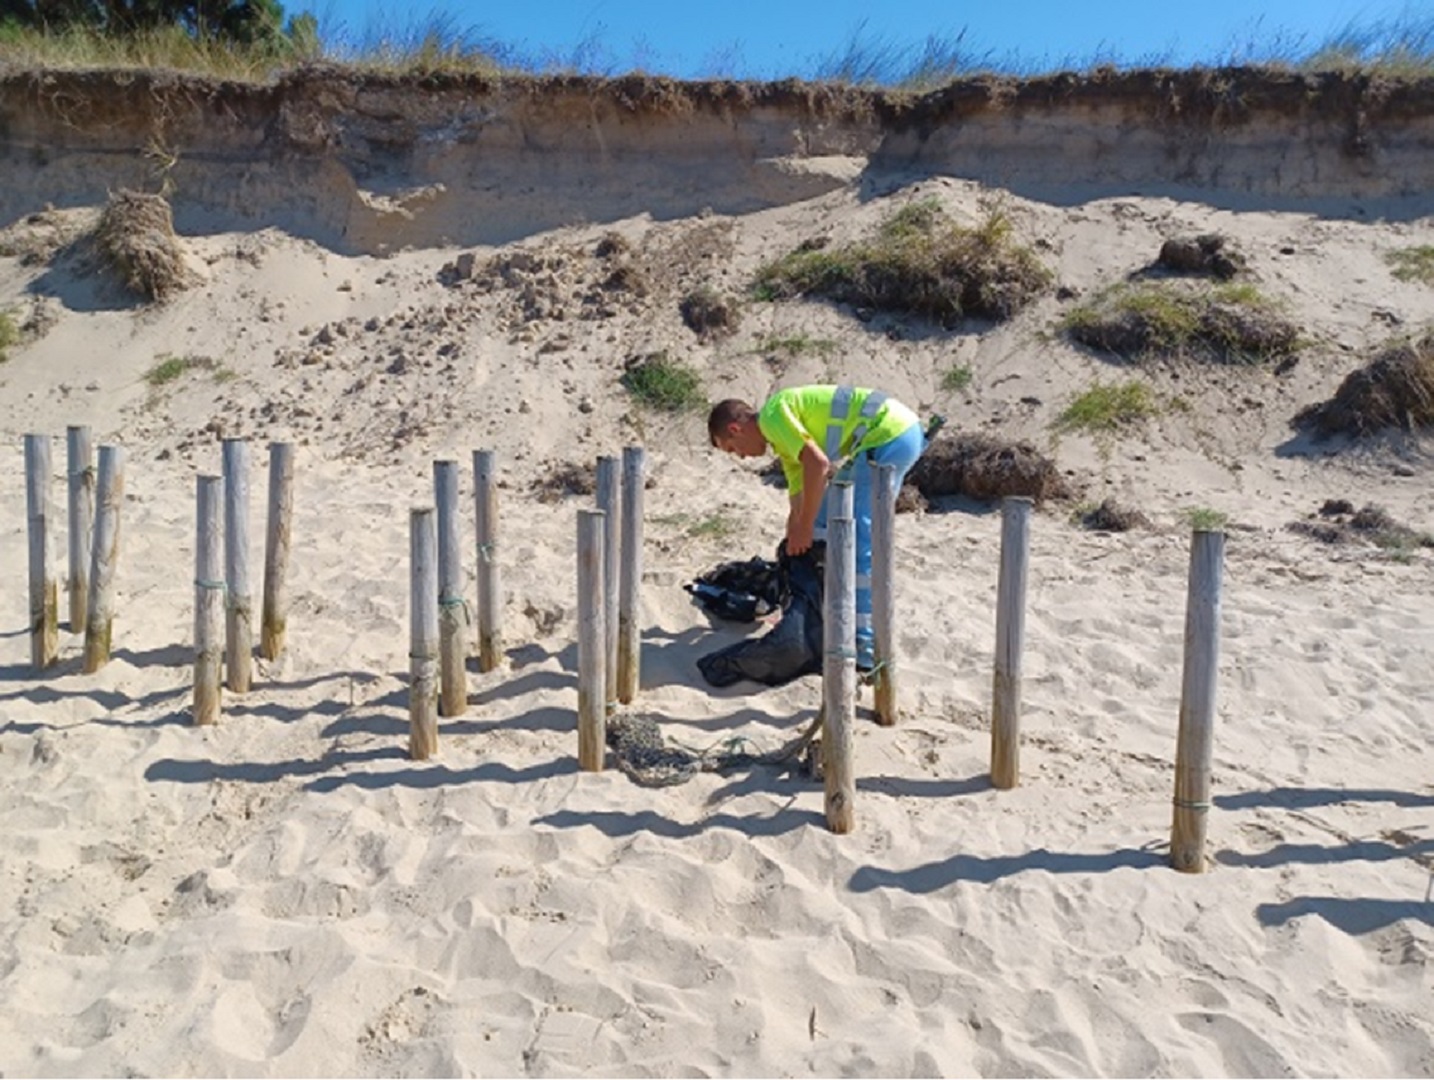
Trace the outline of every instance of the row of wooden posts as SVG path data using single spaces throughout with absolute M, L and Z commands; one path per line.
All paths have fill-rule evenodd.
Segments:
M 642 570 L 645 450 L 634 445 L 596 463 L 596 507 L 577 514 L 578 660 L 578 764 L 586 772 L 603 768 L 606 717 L 638 694 L 641 663 L 638 599 Z M 457 461 L 434 462 L 435 505 L 413 508 L 410 517 L 410 756 L 423 761 L 437 751 L 438 719 L 466 712 L 467 604 L 463 591 Z M 249 454 L 245 440 L 225 439 L 222 448 L 223 476 L 198 476 L 193 723 L 210 725 L 219 719 L 221 670 L 234 693 L 250 688 L 252 641 L 248 550 Z M 1197 529 L 1192 537 L 1171 845 L 1171 865 L 1186 872 L 1204 870 L 1218 659 L 1218 634 L 1224 534 Z M 855 665 L 855 527 L 851 483 L 837 481 L 828 489 L 821 717 L 826 821 L 839 834 L 854 828 L 855 775 L 851 750 L 858 680 Z M 124 465 L 122 447 L 100 446 L 97 484 L 88 427 L 67 430 L 70 630 L 85 633 L 84 671 L 97 671 L 109 658 Z M 993 786 L 1008 790 L 1019 783 L 1021 673 L 1032 500 L 1015 496 L 1002 501 L 990 773 Z M 49 435 L 25 436 L 32 663 L 42 669 L 55 660 L 58 642 L 58 589 L 49 555 L 51 444 Z M 896 723 L 898 666 L 894 640 L 894 477 L 889 467 L 874 466 L 871 571 L 875 713 L 882 726 Z M 293 448 L 271 442 L 260 655 L 273 661 L 283 650 L 287 618 L 286 578 L 292 515 Z M 473 452 L 477 565 L 478 669 L 486 673 L 500 665 L 502 652 L 496 465 L 492 450 Z
M 199 476 L 197 483 L 197 535 L 195 589 L 196 668 L 195 723 L 213 723 L 218 714 L 217 678 L 223 665 L 232 690 L 245 693 L 252 679 L 252 601 L 249 567 L 249 455 L 246 441 L 231 438 L 222 447 L 223 476 Z M 115 608 L 114 589 L 123 501 L 125 453 L 120 445 L 100 445 L 95 469 L 90 428 L 73 425 L 66 430 L 69 631 L 85 634 L 83 670 L 91 674 L 109 662 Z M 52 439 L 44 433 L 25 436 L 25 463 L 28 536 L 31 661 L 36 669 L 48 668 L 58 657 L 58 581 L 51 555 L 52 485 Z M 288 607 L 286 579 L 291 529 L 293 465 L 292 443 L 270 444 L 268 514 L 259 655 L 273 661 L 283 651 Z

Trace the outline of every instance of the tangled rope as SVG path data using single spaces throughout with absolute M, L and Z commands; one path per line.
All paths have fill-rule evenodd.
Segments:
M 719 771 L 760 764 L 780 765 L 794 758 L 813 741 L 823 720 L 820 714 L 802 734 L 775 751 L 763 754 L 749 749 L 752 742 L 742 735 L 725 738 L 703 750 L 674 743 L 668 745 L 655 719 L 646 715 L 608 717 L 605 740 L 616 756 L 619 768 L 638 784 L 650 787 L 671 786 L 687 782 L 700 772 Z

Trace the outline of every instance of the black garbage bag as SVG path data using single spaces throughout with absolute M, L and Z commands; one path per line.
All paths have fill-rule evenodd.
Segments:
M 801 556 L 787 556 L 784 545 L 778 552 L 778 566 L 784 598 L 782 617 L 774 627 L 761 637 L 741 641 L 701 657 L 697 663 L 703 678 L 713 687 L 727 687 L 745 678 L 770 686 L 782 685 L 804 675 L 822 670 L 823 650 L 823 615 L 824 545 L 818 544 Z
M 715 617 L 728 621 L 751 622 L 776 610 L 783 602 L 783 582 L 779 563 L 755 556 L 749 560 L 724 562 L 683 587 L 692 595 L 694 601 Z

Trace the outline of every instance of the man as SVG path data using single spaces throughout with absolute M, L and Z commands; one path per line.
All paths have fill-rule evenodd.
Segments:
M 863 671 L 873 668 L 873 638 L 870 589 L 872 484 L 875 472 L 865 464 L 893 466 L 895 491 L 923 451 L 925 441 L 916 413 L 880 391 L 848 386 L 814 385 L 778 390 L 759 410 L 739 398 L 720 401 L 708 416 L 711 445 L 740 457 L 761 457 L 771 449 L 782 463 L 791 499 L 786 528 L 786 551 L 793 556 L 802 554 L 825 535 L 825 495 L 828 481 L 839 466 L 851 463 L 855 525 L 857 667 Z

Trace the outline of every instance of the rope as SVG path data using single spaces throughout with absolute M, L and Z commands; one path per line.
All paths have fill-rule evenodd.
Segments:
M 1207 801 L 1195 801 L 1187 800 L 1176 797 L 1172 799 L 1173 804 L 1177 807 L 1198 812 L 1205 812 L 1209 810 L 1212 804 Z
M 194 582 L 195 586 L 202 589 L 210 589 L 223 591 L 227 589 L 227 584 L 224 580 L 210 581 L 196 579 Z
M 494 560 L 494 552 L 497 546 L 497 540 L 484 543 L 477 544 L 477 553 L 484 563 L 492 563 Z
M 744 736 L 733 736 L 721 739 L 704 749 L 665 741 L 656 720 L 645 715 L 609 718 L 606 725 L 606 742 L 614 750 L 619 768 L 638 784 L 650 787 L 672 786 L 687 782 L 700 772 L 720 772 L 743 766 L 762 764 L 779 765 L 797 756 L 811 743 L 822 723 L 822 716 L 818 716 L 801 735 L 770 754 L 757 752 L 751 741 Z
M 466 599 L 460 596 L 459 597 L 439 598 L 439 605 L 440 609 L 461 606 L 463 610 L 464 620 L 465 625 L 472 625 L 472 620 L 471 611 Z

